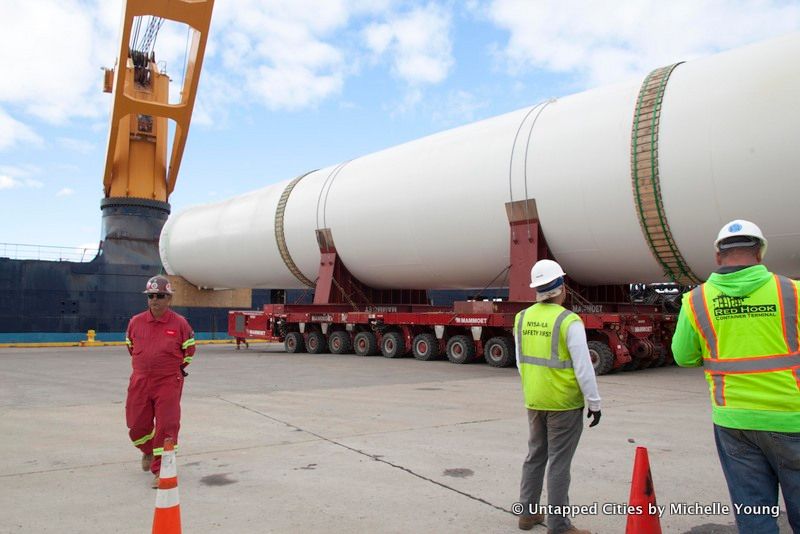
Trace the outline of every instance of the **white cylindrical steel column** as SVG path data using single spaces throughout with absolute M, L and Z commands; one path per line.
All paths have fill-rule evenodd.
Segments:
M 485 286 L 508 266 L 509 232 L 505 203 L 533 198 L 549 248 L 571 277 L 585 285 L 669 281 L 671 262 L 676 261 L 689 277 L 704 278 L 714 269 L 712 244 L 721 225 L 734 218 L 747 218 L 760 225 L 770 241 L 766 264 L 779 273 L 800 277 L 800 220 L 795 203 L 800 196 L 800 100 L 800 33 L 794 35 L 658 70 L 643 80 L 588 91 L 450 130 L 313 172 L 294 182 L 285 181 L 220 203 L 194 207 L 172 216 L 162 231 L 161 254 L 166 269 L 202 287 L 247 287 L 300 288 L 314 282 L 320 264 L 315 230 L 329 227 L 342 261 L 359 280 L 375 288 L 473 288 Z

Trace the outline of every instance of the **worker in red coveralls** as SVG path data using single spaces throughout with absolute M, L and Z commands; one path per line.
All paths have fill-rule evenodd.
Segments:
M 180 420 L 180 403 L 186 367 L 192 360 L 195 349 L 194 332 L 184 317 L 171 310 L 172 289 L 167 277 L 155 276 L 148 280 L 145 291 L 148 299 L 148 310 L 135 316 L 130 320 L 126 334 L 126 343 L 131 356 L 132 370 L 126 402 L 126 419 L 131 440 L 143 453 L 141 463 L 143 471 L 150 470 L 155 476 L 151 487 L 157 488 L 164 441 L 168 436 L 174 440 L 176 449 Z

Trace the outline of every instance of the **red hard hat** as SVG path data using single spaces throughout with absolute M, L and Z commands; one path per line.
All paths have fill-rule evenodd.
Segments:
M 158 275 L 150 278 L 147 282 L 145 291 L 142 293 L 149 294 L 167 294 L 172 295 L 173 293 L 171 285 L 169 281 L 166 277 Z

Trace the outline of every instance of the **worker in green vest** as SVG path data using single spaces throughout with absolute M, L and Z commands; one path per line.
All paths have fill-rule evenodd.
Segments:
M 559 264 L 551 260 L 542 260 L 533 265 L 530 286 L 537 290 L 537 303 L 517 314 L 514 327 L 516 345 L 517 365 L 521 378 L 529 424 L 529 451 L 523 465 L 519 504 L 515 504 L 515 512 L 520 514 L 518 525 L 521 530 L 528 530 L 547 519 L 548 533 L 590 534 L 588 530 L 580 530 L 573 525 L 568 516 L 570 473 L 571 464 L 583 427 L 584 397 L 589 404 L 587 417 L 592 419 L 590 427 L 597 425 L 601 418 L 600 401 L 593 367 L 589 354 L 585 329 L 578 315 L 562 307 L 566 297 L 565 274 Z M 548 505 L 543 507 L 539 502 L 547 466 Z
M 673 354 L 678 365 L 688 367 L 703 366 L 710 390 L 716 447 L 727 483 L 739 533 L 778 534 L 778 486 L 783 493 L 789 523 L 795 533 L 800 533 L 800 347 L 798 343 L 798 296 L 800 289 L 798 282 L 769 272 L 762 263 L 768 241 L 755 223 L 735 219 L 722 228 L 715 243 L 717 263 L 720 267 L 705 283 L 685 295 L 672 345 Z

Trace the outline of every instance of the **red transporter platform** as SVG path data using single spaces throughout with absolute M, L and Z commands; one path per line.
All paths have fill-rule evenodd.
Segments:
M 540 229 L 533 202 L 522 202 L 507 206 L 510 231 L 509 301 L 456 301 L 452 307 L 427 306 L 427 292 L 423 290 L 381 290 L 368 287 L 353 277 L 337 255 L 330 229 L 317 230 L 321 259 L 313 304 L 268 304 L 260 311 L 229 311 L 229 334 L 237 339 L 257 338 L 283 342 L 288 353 L 298 352 L 369 355 L 381 354 L 392 359 L 411 354 L 419 360 L 433 360 L 445 356 L 453 363 L 469 363 L 481 358 L 494 367 L 511 366 L 515 361 L 515 348 L 512 334 L 515 314 L 535 302 L 535 290 L 529 287 L 530 268 L 536 260 L 550 257 Z M 672 363 L 669 348 L 676 318 L 675 314 L 663 312 L 662 306 L 632 302 L 630 286 L 581 287 L 568 280 L 569 293 L 566 306 L 580 315 L 586 327 L 590 353 L 597 374 L 604 374 L 618 368 L 638 369 Z

